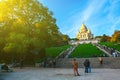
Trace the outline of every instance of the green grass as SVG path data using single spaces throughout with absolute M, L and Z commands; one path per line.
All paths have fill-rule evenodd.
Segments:
M 50 58 L 54 58 L 60 54 L 61 52 L 65 50 L 69 47 L 71 46 L 69 45 L 64 45 L 66 46 L 54 47 L 46 48 L 46 56 Z
M 109 42 L 102 42 L 98 44 L 109 46 L 107 47 L 113 48 L 119 51 L 120 51 L 120 44 Z
M 74 58 L 72 57 L 82 58 L 86 58 L 93 57 L 93 55 L 99 56 L 104 53 L 101 51 L 96 47 L 91 44 L 80 44 L 80 46 L 79 44 L 77 48 L 76 46 L 76 49 L 71 53 L 70 57 Z

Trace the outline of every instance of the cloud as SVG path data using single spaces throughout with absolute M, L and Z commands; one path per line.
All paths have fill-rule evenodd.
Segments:
M 113 33 L 117 28 L 118 27 L 120 27 L 117 25 L 120 25 L 120 16 L 117 21 L 112 25 L 111 26 L 108 32 L 111 33 Z M 119 29 L 120 29 L 120 28 L 119 28 Z
M 120 11 L 120 5 L 119 7 L 120 3 L 120 0 L 110 0 L 109 2 L 109 6 L 106 7 L 105 12 L 107 12 L 107 14 L 105 18 L 103 19 L 107 20 L 105 22 L 107 23 L 103 24 L 106 26 L 106 30 L 107 34 L 111 36 L 115 30 L 119 30 L 120 28 L 119 29 L 120 21 L 120 13 L 119 15 Z M 107 24 L 108 22 L 109 26 Z
M 84 5 L 87 7 L 82 10 L 83 11 L 74 12 L 72 12 L 76 14 L 71 15 L 71 17 L 67 20 L 66 24 L 68 25 L 65 26 L 70 26 L 68 30 L 67 29 L 66 34 L 71 34 L 69 35 L 73 34 L 72 35 L 74 34 L 74 37 L 78 31 L 78 30 L 80 27 L 82 23 L 80 23 L 84 21 L 85 22 L 89 22 L 90 19 L 94 17 L 91 17 L 96 14 L 103 6 L 106 2 L 106 0 L 100 2 L 97 0 L 92 0 L 91 2 L 91 0 L 86 4 L 90 4 L 88 6 Z M 71 25 L 70 25 L 67 23 L 71 23 Z
M 113 32 L 113 31 L 117 29 L 117 30 L 120 29 L 120 27 L 117 25 L 120 25 L 120 5 L 119 7 L 120 3 L 120 0 L 100 0 L 102 1 L 96 0 L 86 0 L 85 2 L 81 2 L 85 0 L 83 0 L 79 1 L 84 4 L 80 5 L 76 5 L 80 7 L 75 8 L 77 9 L 72 9 L 71 12 L 65 13 L 65 16 L 63 15 L 59 17 L 62 17 L 60 21 L 59 19 L 57 22 L 58 27 L 59 26 L 61 32 L 70 36 L 71 37 L 75 37 L 83 21 L 84 21 L 84 22 L 89 29 L 91 29 L 92 33 L 97 36 L 98 35 L 107 34 L 111 35 Z M 49 2 L 44 2 L 48 0 L 43 1 L 45 0 L 39 0 L 45 3 L 43 4 L 47 4 Z M 65 7 L 64 10 L 66 9 Z

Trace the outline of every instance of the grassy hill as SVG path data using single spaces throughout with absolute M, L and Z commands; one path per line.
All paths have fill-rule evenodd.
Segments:
M 46 48 L 46 56 L 50 58 L 55 58 L 57 56 L 63 51 L 70 47 L 70 45 L 64 45 L 66 46 L 54 47 Z
M 103 54 L 103 52 L 99 50 L 96 46 L 94 46 L 91 44 L 80 44 L 80 46 L 79 44 L 77 48 L 76 46 L 76 49 L 72 52 L 70 56 L 71 58 L 75 57 L 80 58 L 86 58 L 95 56 L 99 56 Z

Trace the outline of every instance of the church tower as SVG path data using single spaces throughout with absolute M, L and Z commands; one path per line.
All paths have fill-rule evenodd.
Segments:
M 90 30 L 89 28 L 88 30 L 86 26 L 83 22 L 82 24 L 79 31 L 78 32 L 76 38 L 80 40 L 88 40 L 93 39 L 93 35 Z

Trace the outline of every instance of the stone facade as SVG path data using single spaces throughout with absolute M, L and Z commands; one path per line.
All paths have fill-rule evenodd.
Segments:
M 77 34 L 76 38 L 80 40 L 88 40 L 93 39 L 93 35 L 90 30 L 89 28 L 88 30 L 84 23 L 82 23 L 82 27 L 81 25 L 80 29 Z
M 80 41 L 73 40 L 69 41 L 69 44 L 72 45 L 85 44 L 86 44 L 90 43 L 95 44 L 99 43 L 99 40 L 95 39 L 91 39 L 93 40 L 81 40 L 83 41 L 79 40 Z

